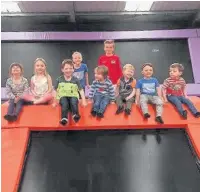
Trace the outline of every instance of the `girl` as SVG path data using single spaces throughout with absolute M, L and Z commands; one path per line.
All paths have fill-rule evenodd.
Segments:
M 34 102 L 32 103 L 34 104 L 45 104 L 52 100 L 53 98 L 53 94 L 52 81 L 51 76 L 47 73 L 46 68 L 46 62 L 45 60 L 41 58 L 37 58 L 34 63 L 34 67 L 35 75 L 31 77 L 30 94 L 25 97 L 26 100 Z
M 87 88 L 89 89 L 88 71 L 87 65 L 83 63 L 82 62 L 82 56 L 80 52 L 75 52 L 72 54 L 72 58 L 74 65 L 74 71 L 73 76 L 75 76 L 79 80 L 81 85 L 84 91 L 86 87 Z
M 20 112 L 21 112 L 23 105 L 26 103 L 24 99 L 23 98 L 24 94 L 27 92 L 29 87 L 27 79 L 23 77 L 23 68 L 21 64 L 17 63 L 14 63 L 10 65 L 9 72 L 10 78 L 7 79 L 6 86 L 6 92 L 9 98 L 9 102 L 8 111 L 6 115 L 3 117 L 8 121 L 16 121 Z

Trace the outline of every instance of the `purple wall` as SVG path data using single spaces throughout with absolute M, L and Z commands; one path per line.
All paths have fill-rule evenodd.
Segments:
M 197 29 L 197 32 L 199 38 L 200 36 L 200 29 Z
M 78 41 L 82 40 L 86 41 L 111 39 L 169 39 L 186 38 L 197 37 L 197 30 L 195 29 L 185 29 L 181 30 L 167 30 L 145 31 L 131 31 L 109 32 L 1 32 L 2 40 L 21 40 L 30 41 L 35 40 L 39 41 L 44 40 L 69 40 Z
M 190 38 L 189 37 L 188 42 L 190 53 L 191 60 L 193 72 L 195 83 L 200 83 L 200 38 Z

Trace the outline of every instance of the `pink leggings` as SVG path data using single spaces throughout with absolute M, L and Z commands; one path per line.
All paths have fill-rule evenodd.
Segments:
M 47 93 L 45 94 L 41 97 L 36 100 L 35 99 L 34 95 L 30 94 L 25 94 L 23 97 L 24 100 L 29 101 L 34 101 L 34 104 L 40 104 L 50 102 L 53 98 L 53 93 Z

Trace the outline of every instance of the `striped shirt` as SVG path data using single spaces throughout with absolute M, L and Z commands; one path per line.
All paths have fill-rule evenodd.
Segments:
M 91 99 L 96 95 L 102 95 L 107 96 L 111 99 L 110 100 L 114 101 L 115 99 L 115 94 L 114 87 L 112 83 L 109 79 L 105 79 L 105 81 L 104 82 L 100 82 L 96 80 L 94 81 L 93 82 L 91 86 L 89 94 L 89 98 Z
M 166 89 L 166 95 L 181 96 L 185 95 L 184 94 L 184 90 L 186 86 L 186 84 L 185 80 L 181 77 L 179 79 L 175 79 L 170 77 L 166 79 L 163 84 L 163 88 Z
M 21 97 L 24 93 L 28 92 L 29 88 L 28 81 L 26 78 L 22 77 L 21 82 L 20 84 L 15 84 L 12 79 L 13 78 L 8 78 L 6 84 L 6 93 L 9 99 L 15 99 L 16 96 Z

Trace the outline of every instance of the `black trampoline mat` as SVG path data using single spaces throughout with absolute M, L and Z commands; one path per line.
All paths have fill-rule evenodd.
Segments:
M 146 142 L 142 139 L 142 135 L 140 131 L 133 130 L 129 131 L 86 131 L 62 132 L 32 132 L 28 153 L 19 190 L 21 192 L 200 192 L 200 173 L 195 163 L 195 159 L 189 146 L 187 138 L 183 130 L 176 129 L 162 130 L 160 134 L 161 140 L 159 144 L 156 138 L 155 132 L 147 132 Z

